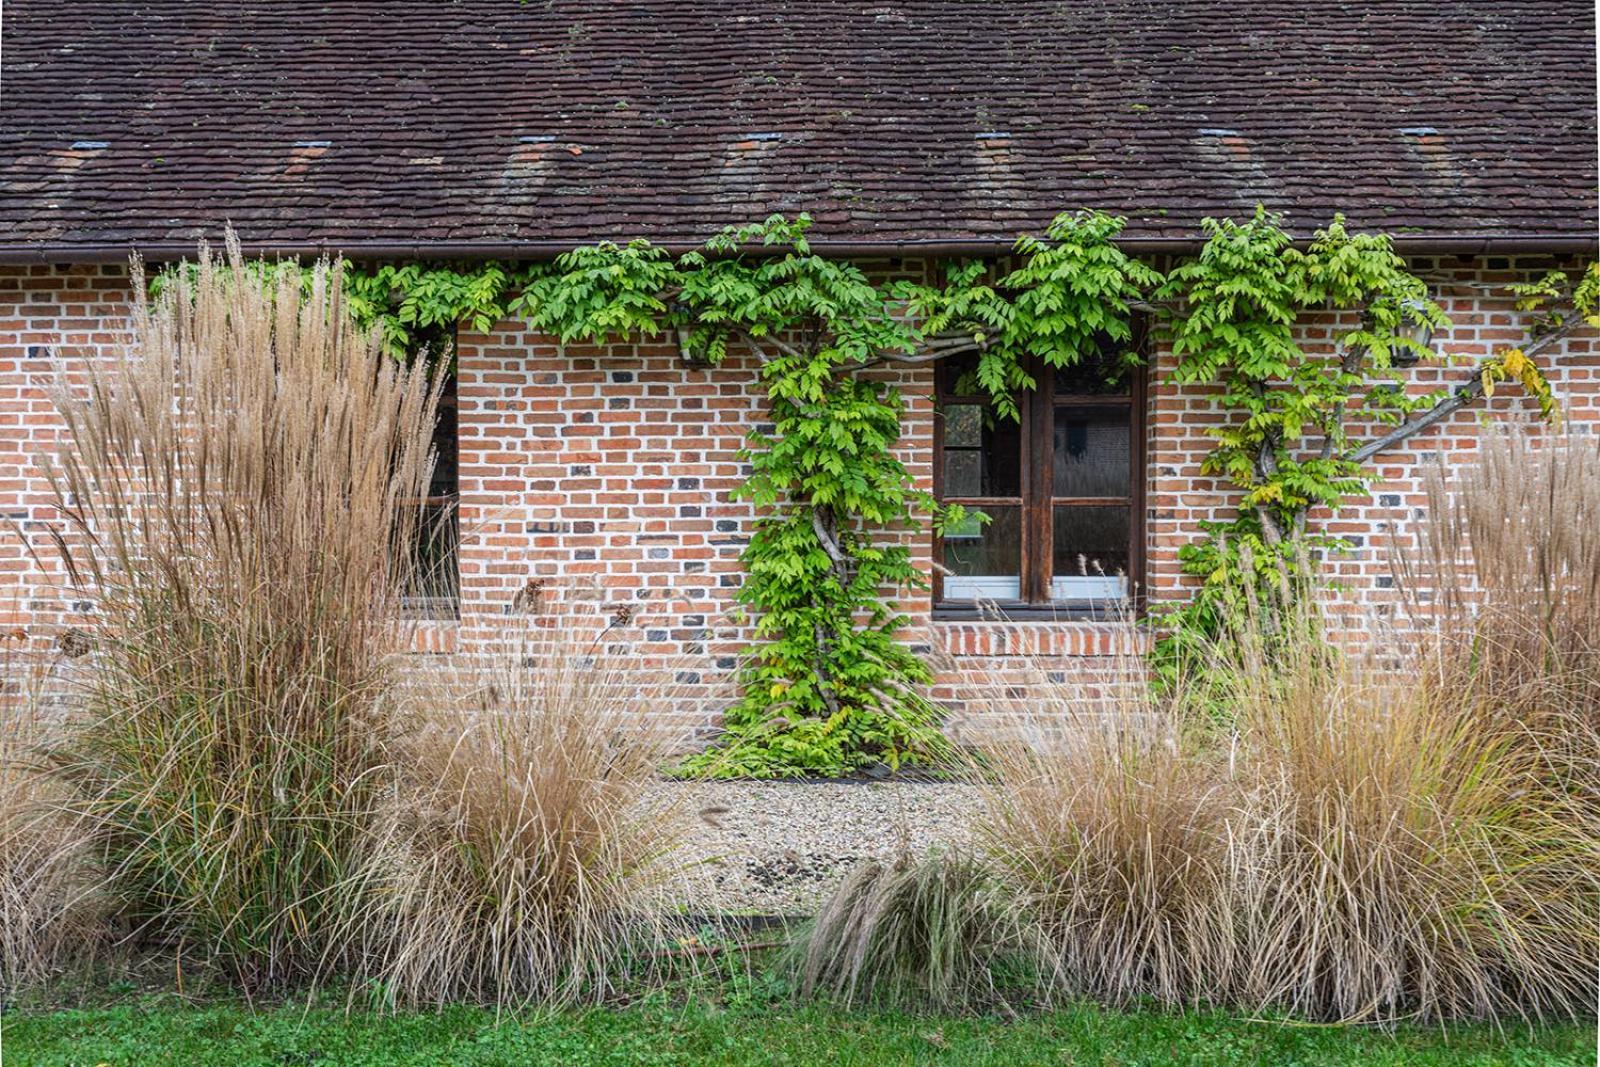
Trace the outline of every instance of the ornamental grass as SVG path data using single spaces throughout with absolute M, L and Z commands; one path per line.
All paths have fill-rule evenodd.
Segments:
M 373 903 L 362 919 L 362 941 L 369 946 L 372 974 L 399 1004 L 441 1004 L 462 999 L 508 1005 L 569 1003 L 604 998 L 632 958 L 657 945 L 661 889 L 677 872 L 672 859 L 682 827 L 672 803 L 650 788 L 668 742 L 649 706 L 670 696 L 670 685 L 600 638 L 583 641 L 563 619 L 503 640 L 498 650 L 450 668 L 415 674 L 396 692 L 396 722 L 415 724 L 395 742 L 397 783 L 377 818 L 370 885 Z
M 905 854 L 888 863 L 872 859 L 855 866 L 796 937 L 788 953 L 787 966 L 797 978 L 797 992 L 804 998 L 823 997 L 846 1006 L 864 1003 L 901 1008 L 954 1011 L 986 1006 L 999 996 L 997 981 L 1009 967 L 1035 973 L 1039 957 L 1027 923 L 1007 891 L 977 857 L 956 853 L 932 853 L 921 857 Z
M 20 991 L 46 981 L 69 966 L 84 962 L 106 939 L 107 899 L 86 823 L 71 810 L 63 784 L 51 773 L 46 749 L 54 724 L 40 697 L 41 673 L 10 637 L 0 642 L 0 749 L 0 1001 L 9 1000 Z
M 1429 482 L 1430 510 L 1396 561 L 1405 609 L 1360 649 L 1336 650 L 1325 637 L 1315 596 L 1253 601 L 1207 649 L 1198 684 L 1158 699 L 1124 686 L 1105 699 L 1040 676 L 1031 695 L 1041 719 L 1034 744 L 994 750 L 985 774 L 990 796 L 979 830 L 991 863 L 1032 915 L 1059 960 L 1060 992 L 1124 1004 L 1144 997 L 1175 1006 L 1212 1005 L 1338 1021 L 1585 1016 L 1595 1009 L 1600 958 L 1600 765 L 1595 585 L 1600 565 L 1600 450 L 1592 440 L 1486 439 L 1477 460 Z M 1069 723 L 1050 744 L 1044 723 Z
M 124 350 L 62 382 L 54 394 L 66 444 L 46 472 L 64 525 L 54 543 L 72 584 L 95 601 L 94 649 L 78 715 L 54 755 L 74 816 L 85 819 L 116 897 L 142 938 L 216 962 L 246 991 L 299 983 L 343 962 L 345 913 L 363 898 L 357 885 L 387 768 L 385 706 L 402 589 L 433 460 L 430 444 L 440 385 L 421 360 L 404 366 L 381 353 L 376 336 L 354 326 L 338 266 L 272 271 L 244 261 L 232 236 L 224 259 L 202 249 L 196 268 L 172 275 L 155 298 L 134 263 L 131 340 Z

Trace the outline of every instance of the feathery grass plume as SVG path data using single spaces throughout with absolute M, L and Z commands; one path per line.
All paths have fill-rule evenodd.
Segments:
M 74 584 L 94 597 L 100 622 L 85 700 L 86 721 L 62 745 L 59 766 L 93 828 L 116 891 L 144 930 L 220 961 L 247 990 L 305 979 L 339 955 L 340 912 L 360 900 L 349 881 L 358 869 L 384 758 L 379 712 L 396 640 L 397 608 L 432 466 L 431 439 L 441 381 L 420 359 L 408 367 L 383 356 L 377 337 L 353 325 L 338 264 L 319 263 L 307 278 L 245 262 L 231 233 L 225 260 L 202 248 L 195 268 L 175 273 L 153 298 L 135 260 L 130 344 L 110 359 L 85 365 L 81 382 L 61 381 L 53 399 L 65 426 L 65 447 L 46 472 L 66 528 L 54 540 Z
M 645 671 L 636 659 L 559 621 L 505 638 L 499 650 L 456 666 L 413 675 L 397 694 L 396 720 L 415 725 L 396 743 L 400 781 L 384 809 L 372 876 L 375 905 L 365 917 L 365 941 L 374 946 L 372 974 L 400 1004 L 439 1004 L 462 999 L 506 1005 L 567 1003 L 601 998 L 632 954 L 655 943 L 662 884 L 676 873 L 673 854 L 682 828 L 671 800 L 649 790 L 668 739 L 651 713 L 653 704 L 670 699 L 670 672 Z
M 1162 703 L 1144 680 L 1144 666 L 1131 631 L 1104 665 L 1073 679 L 1036 666 L 1025 688 L 1026 704 L 1009 701 L 1003 710 L 1023 723 L 1021 742 L 988 745 L 981 781 L 986 795 L 976 827 L 978 840 L 1000 876 L 1037 924 L 1053 958 L 1058 992 L 1120 1004 L 1145 997 L 1176 1006 L 1226 999 L 1226 977 L 1238 968 L 1228 842 L 1237 805 L 1225 750 L 1208 736 L 1211 717 Z
M 934 853 L 919 857 L 905 854 L 890 864 L 871 859 L 855 867 L 798 935 L 788 954 L 802 997 L 826 996 L 848 1005 L 863 1002 L 944 1011 L 972 1008 L 996 999 L 996 974 L 1013 961 L 1026 968 L 1037 969 L 1036 945 L 1014 902 L 977 858 L 961 854 Z
M 43 707 L 39 695 L 39 665 L 15 646 L 20 642 L 0 635 L 0 1001 L 45 980 L 69 963 L 86 961 L 106 936 L 103 876 L 96 863 L 86 824 L 66 805 L 63 785 L 51 772 L 45 753 L 58 724 Z
M 1508 719 L 1476 686 L 1445 689 L 1425 683 L 1426 656 L 1394 657 L 1381 648 L 1330 661 L 1310 624 L 1277 667 L 1277 687 L 1241 685 L 1233 696 L 1241 805 L 1232 839 L 1252 846 L 1230 864 L 1238 881 L 1241 957 L 1252 961 L 1237 983 L 1238 1000 L 1321 1018 L 1354 1020 L 1569 1016 L 1593 1009 L 1600 931 L 1600 846 L 1593 797 L 1578 803 L 1569 778 L 1547 758 L 1547 740 Z
M 1429 505 L 1411 540 L 1397 539 L 1392 556 L 1406 619 L 1424 639 L 1428 682 L 1446 693 L 1470 687 L 1540 738 L 1591 790 L 1600 792 L 1596 754 L 1600 752 L 1600 439 L 1567 433 L 1538 434 L 1517 428 L 1484 437 L 1470 463 L 1430 469 L 1425 485 Z

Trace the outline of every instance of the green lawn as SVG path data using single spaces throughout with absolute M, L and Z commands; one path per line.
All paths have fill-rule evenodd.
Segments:
M 274 1065 L 531 1064 L 988 1064 L 1016 1067 L 1038 1064 L 1359 1064 L 1364 1065 L 1595 1064 L 1593 1027 L 1517 1028 L 1402 1029 L 1399 1033 L 1250 1022 L 1215 1014 L 1110 1013 L 1086 1008 L 1020 1019 L 949 1019 L 798 1008 L 737 996 L 726 1004 L 647 1002 L 630 1008 L 496 1019 L 492 1011 L 458 1008 L 435 1014 L 372 1015 L 327 1008 L 281 1007 L 259 1011 L 234 1003 L 195 1007 L 158 997 L 109 1008 L 10 1014 L 0 1025 L 0 1056 L 6 1066 L 157 1064 L 161 1067 Z

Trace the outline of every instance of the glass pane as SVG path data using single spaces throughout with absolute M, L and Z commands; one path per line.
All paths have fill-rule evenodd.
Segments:
M 1126 497 L 1130 495 L 1130 414 L 1126 409 L 1104 410 L 1065 407 L 1056 409 L 1054 416 L 1052 495 L 1059 497 Z
M 1057 584 L 1087 584 L 1073 579 L 1102 579 L 1124 577 L 1129 569 L 1129 529 L 1130 509 L 1126 506 L 1101 507 L 1087 506 L 1060 506 L 1053 508 L 1053 575 Z
M 1011 420 L 997 418 L 981 405 L 948 405 L 942 412 L 944 418 L 943 495 L 947 498 L 972 497 L 1018 497 L 1021 490 L 1021 441 L 1019 424 Z
M 1055 395 L 1129 395 L 1133 369 L 1124 361 L 1120 352 L 1108 342 L 1107 348 L 1112 350 L 1111 355 L 1104 351 L 1088 356 L 1073 366 L 1053 370 Z
M 1020 594 L 1021 546 L 1020 507 L 990 507 L 981 509 L 990 517 L 990 522 L 981 524 L 971 516 L 959 527 L 947 528 L 943 538 L 943 564 L 949 573 L 944 578 L 945 599 L 1016 599 Z
M 982 443 L 983 419 L 983 409 L 981 405 L 973 404 L 952 404 L 943 408 L 944 424 L 944 440 L 947 447 L 980 447 Z
M 976 450 L 962 450 L 946 449 L 945 460 L 944 491 L 946 496 L 969 497 L 982 495 L 982 453 Z

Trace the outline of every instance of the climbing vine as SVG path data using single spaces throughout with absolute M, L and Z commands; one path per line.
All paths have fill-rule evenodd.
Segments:
M 1014 390 L 1031 386 L 1026 360 L 1064 367 L 1099 349 L 1100 337 L 1128 341 L 1130 304 L 1157 276 L 1111 243 L 1121 222 L 1094 214 L 1059 217 L 1045 234 L 1018 242 L 1019 266 L 1006 272 L 981 262 L 952 265 L 937 284 L 872 279 L 857 266 L 815 254 L 807 241 L 808 218 L 774 218 L 717 235 L 703 249 L 675 258 L 644 242 L 577 249 L 528 281 L 510 306 L 533 327 L 567 341 L 602 343 L 679 330 L 689 352 L 715 365 L 740 348 L 755 355 L 769 403 L 770 431 L 750 437 L 751 476 L 737 495 L 758 505 L 760 517 L 743 557 L 748 574 L 738 597 L 755 618 L 756 643 L 742 672 L 742 698 L 726 714 L 724 744 L 687 762 L 687 770 L 713 775 L 843 774 L 872 763 L 937 760 L 946 751 L 934 708 L 920 690 L 931 678 L 925 665 L 896 637 L 907 621 L 886 591 L 920 589 L 927 583 L 904 542 L 885 535 L 928 514 L 936 526 L 963 519 L 959 508 L 941 508 L 895 457 L 902 405 L 895 390 L 858 372 L 875 366 L 974 355 L 977 378 L 1002 413 L 1015 417 Z
M 1165 333 L 1177 362 L 1171 380 L 1180 385 L 1217 385 L 1232 419 L 1209 432 L 1216 443 L 1202 464 L 1202 472 L 1223 476 L 1237 491 L 1239 506 L 1234 518 L 1201 523 L 1201 536 L 1178 552 L 1184 572 L 1201 579 L 1199 592 L 1165 615 L 1166 637 L 1158 644 L 1157 667 L 1174 671 L 1191 639 L 1211 637 L 1251 599 L 1259 605 L 1294 599 L 1320 557 L 1350 548 L 1345 539 L 1307 528 L 1315 508 L 1331 514 L 1350 499 L 1368 496 L 1376 476 L 1371 460 L 1510 381 L 1536 399 L 1545 418 L 1556 416 L 1556 400 L 1534 357 L 1585 322 L 1595 323 L 1596 268 L 1592 264 L 1575 285 L 1560 271 L 1513 290 L 1519 308 L 1531 313 L 1529 344 L 1502 348 L 1474 365 L 1460 385 L 1428 393 L 1408 392 L 1399 362 L 1435 356 L 1421 336 L 1449 326 L 1425 279 L 1410 271 L 1386 235 L 1350 233 L 1338 217 L 1302 250 L 1294 246 L 1277 218 L 1260 209 L 1248 222 L 1206 220 L 1206 240 L 1197 257 L 1174 266 L 1154 295 L 1164 306 Z M 1314 312 L 1332 325 L 1313 350 L 1303 346 L 1297 325 Z M 1274 596 L 1253 597 L 1265 585 Z
M 645 241 L 576 248 L 551 263 L 353 265 L 343 276 L 357 314 L 396 355 L 444 351 L 458 322 L 483 332 L 510 315 L 564 342 L 603 344 L 675 334 L 688 355 L 715 366 L 737 351 L 754 356 L 768 401 L 770 429 L 748 438 L 749 478 L 737 494 L 758 506 L 759 519 L 742 558 L 748 574 L 737 596 L 754 620 L 756 641 L 741 670 L 741 698 L 726 714 L 723 742 L 684 765 L 694 773 L 725 776 L 841 775 L 875 764 L 936 761 L 946 753 L 936 709 L 922 693 L 931 673 L 898 637 L 907 621 L 895 598 L 927 585 L 897 529 L 962 522 L 959 508 L 941 508 L 895 457 L 902 406 L 897 392 L 865 369 L 967 357 L 998 418 L 1017 418 L 1017 397 L 1039 368 L 1062 368 L 1103 353 L 1134 362 L 1132 318 L 1139 311 L 1156 320 L 1176 360 L 1173 383 L 1216 386 L 1232 419 L 1217 427 L 1203 469 L 1238 489 L 1238 515 L 1211 524 L 1179 553 L 1183 568 L 1201 580 L 1200 594 L 1164 618 L 1169 653 L 1192 634 L 1212 632 L 1242 585 L 1304 575 L 1313 557 L 1343 543 L 1310 527 L 1310 516 L 1370 490 L 1373 458 L 1508 382 L 1517 382 L 1552 415 L 1556 405 L 1535 357 L 1579 325 L 1596 325 L 1600 273 L 1552 274 L 1515 289 L 1530 320 L 1529 341 L 1476 363 L 1458 387 L 1420 396 L 1405 389 L 1396 357 L 1432 355 L 1415 333 L 1448 325 L 1424 278 L 1410 272 L 1384 235 L 1350 233 L 1338 217 L 1303 249 L 1295 246 L 1277 218 L 1261 210 L 1245 222 L 1206 220 L 1201 250 L 1162 274 L 1117 247 L 1122 220 L 1097 213 L 1062 214 L 1042 234 L 1022 236 L 1007 260 L 950 262 L 928 279 L 881 279 L 817 253 L 808 241 L 809 219 L 779 217 L 723 231 L 697 250 L 677 256 Z M 1295 325 L 1313 312 L 1331 315 L 1333 338 L 1312 351 L 1302 346 Z M 1381 431 L 1358 442 L 1356 429 Z

